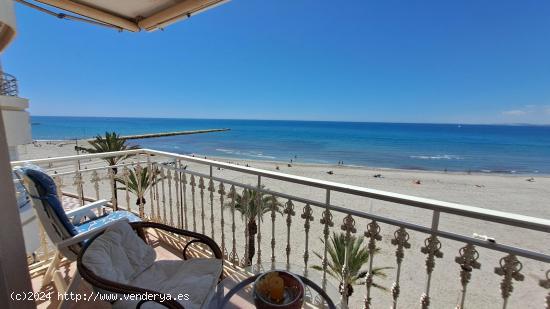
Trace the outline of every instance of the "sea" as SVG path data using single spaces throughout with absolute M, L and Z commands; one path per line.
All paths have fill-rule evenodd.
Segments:
M 313 121 L 246 120 L 135 118 L 31 116 L 32 136 L 34 140 L 61 140 L 90 138 L 108 131 L 115 131 L 122 135 L 128 135 L 202 129 L 226 128 L 230 131 L 154 138 L 129 141 L 142 147 L 177 153 L 258 160 L 311 163 L 351 165 L 384 168 L 514 174 L 550 174 L 550 126 L 520 125 L 417 124 L 409 123 L 343 122 Z

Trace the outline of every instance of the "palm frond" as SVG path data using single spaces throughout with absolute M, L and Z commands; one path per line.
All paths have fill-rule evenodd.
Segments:
M 232 207 L 232 199 L 234 199 L 235 206 L 235 210 L 241 214 L 241 218 L 246 219 L 253 220 L 259 216 L 261 221 L 263 218 L 263 214 L 269 213 L 273 210 L 278 213 L 282 214 L 281 204 L 276 197 L 269 195 L 263 195 L 255 190 L 244 188 L 242 194 L 235 192 L 234 195 L 230 193 L 224 207 Z
M 148 167 L 143 167 L 139 173 L 135 167 L 128 170 L 128 174 L 127 177 L 123 176 L 115 176 L 115 182 L 121 185 L 121 187 L 117 187 L 118 190 L 127 190 L 133 193 L 139 197 L 143 197 L 146 191 L 150 188 L 157 183 L 162 180 L 159 170 L 155 168 L 152 170 Z
M 126 145 L 127 139 L 120 137 L 120 135 L 115 132 L 105 132 L 105 136 L 97 135 L 94 140 L 89 142 L 90 147 L 75 146 L 75 149 L 81 151 L 88 153 L 101 153 L 119 151 L 129 150 L 134 149 L 139 149 L 139 146 L 135 145 Z M 130 156 L 124 155 L 126 156 L 117 156 L 105 158 L 104 159 L 110 165 L 115 165 L 119 162 L 129 157 Z
M 352 285 L 360 283 L 366 276 L 368 272 L 361 268 L 369 262 L 370 254 L 367 247 L 363 243 L 364 241 L 362 237 L 356 237 L 351 234 L 349 241 L 348 263 L 349 275 L 346 279 L 347 283 Z M 344 265 L 346 252 L 347 242 L 345 233 L 337 233 L 333 232 L 327 245 L 327 273 L 340 282 L 344 281 L 342 270 Z M 387 276 L 384 270 L 393 268 L 391 267 L 378 267 L 373 269 L 373 276 L 383 278 Z M 316 270 L 323 271 L 323 267 L 319 265 L 313 265 L 312 268 Z M 323 261 L 322 255 L 314 251 L 313 254 Z M 372 286 L 386 290 L 387 289 L 376 284 Z M 374 253 L 379 252 L 377 249 Z M 324 243 L 324 239 L 320 241 Z

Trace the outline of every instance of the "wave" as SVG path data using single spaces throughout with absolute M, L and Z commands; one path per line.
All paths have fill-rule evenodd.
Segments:
M 410 156 L 409 158 L 415 159 L 428 160 L 461 160 L 464 158 L 463 157 L 456 155 L 450 155 L 446 154 L 444 155 L 436 155 L 430 156 L 424 155 Z
M 243 151 L 228 149 L 221 148 L 217 148 L 216 151 L 222 152 L 228 154 L 239 156 L 249 157 L 267 159 L 276 159 L 276 157 L 274 156 L 265 155 L 261 152 L 253 151 Z

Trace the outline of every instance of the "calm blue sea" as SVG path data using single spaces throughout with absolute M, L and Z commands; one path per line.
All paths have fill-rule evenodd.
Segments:
M 231 157 L 245 159 L 288 161 L 296 157 L 298 162 L 323 163 L 334 164 L 342 160 L 346 164 L 379 167 L 432 170 L 467 171 L 503 173 L 533 173 L 550 174 L 550 126 L 467 125 L 329 122 L 240 120 L 171 119 L 67 117 L 32 116 L 32 135 L 34 139 L 70 139 L 88 137 L 114 130 L 123 135 L 215 128 L 231 128 L 226 132 L 156 138 L 134 141 L 143 147 L 185 154 L 195 153 L 202 155 Z

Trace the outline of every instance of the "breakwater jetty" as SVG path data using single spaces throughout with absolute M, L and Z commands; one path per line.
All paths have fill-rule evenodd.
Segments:
M 130 135 L 120 136 L 120 137 L 128 140 L 137 139 L 141 139 L 161 137 L 169 136 L 184 135 L 197 134 L 228 131 L 231 129 L 227 128 L 222 128 L 220 129 L 212 129 L 198 130 L 180 131 L 170 132 L 152 133 L 148 134 Z M 90 139 L 86 139 L 86 141 L 92 141 L 96 139 L 94 138 Z

